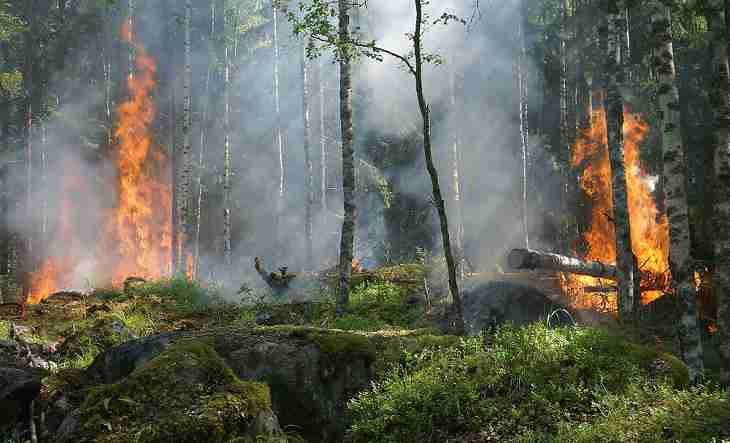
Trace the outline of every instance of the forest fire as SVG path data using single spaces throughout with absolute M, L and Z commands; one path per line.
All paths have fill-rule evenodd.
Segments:
M 136 52 L 135 62 L 136 72 L 127 79 L 128 98 L 116 109 L 117 123 L 114 133 L 116 142 L 114 159 L 117 175 L 115 203 L 103 217 L 95 260 L 99 279 L 119 283 L 129 276 L 156 278 L 169 274 L 171 263 L 171 185 L 158 177 L 170 177 L 170 164 L 165 154 L 152 142 L 151 127 L 157 111 L 151 97 L 155 86 L 156 64 L 135 39 L 126 23 L 121 32 L 122 39 L 134 47 Z M 64 288 L 78 256 L 67 252 L 61 261 L 54 257 L 47 258 L 41 267 L 30 276 L 31 288 L 28 303 L 38 303 L 52 293 Z M 63 204 L 58 214 L 58 240 L 67 244 L 73 241 L 74 234 L 68 227 L 72 216 L 70 208 Z M 75 194 L 70 192 L 64 192 L 64 196 Z
M 157 278 L 169 272 L 171 249 L 171 186 L 155 177 L 169 177 L 167 157 L 153 143 L 150 127 L 155 117 L 156 110 L 151 96 L 155 83 L 156 66 L 154 60 L 146 54 L 143 47 L 134 40 L 126 23 L 122 30 L 122 38 L 136 48 L 136 73 L 127 79 L 129 99 L 117 108 L 118 123 L 114 133 L 118 143 L 115 159 L 118 172 L 118 203 L 107 220 L 104 233 L 106 238 L 100 244 L 108 250 L 114 251 L 117 256 L 105 258 L 112 260 L 112 281 L 119 282 L 132 275 L 147 278 Z
M 639 146 L 648 131 L 647 124 L 627 109 L 624 113 L 625 162 L 627 179 L 632 241 L 632 247 L 640 268 L 648 275 L 660 275 L 662 281 L 641 281 L 642 287 L 658 288 L 642 292 L 642 302 L 646 304 L 660 296 L 669 283 L 668 260 L 668 223 L 665 215 L 660 216 L 652 194 L 652 187 L 647 172 L 640 167 Z M 611 172 L 607 146 L 607 131 L 605 113 L 602 108 L 593 113 L 591 128 L 582 135 L 572 147 L 572 166 L 581 168 L 580 185 L 592 203 L 590 229 L 583 233 L 583 239 L 587 247 L 585 258 L 612 264 L 616 263 L 615 233 L 612 221 L 612 201 Z M 600 308 L 610 311 L 616 311 L 616 293 L 588 294 L 582 288 L 614 285 L 589 276 L 562 275 L 563 289 L 571 296 L 572 304 L 578 308 Z

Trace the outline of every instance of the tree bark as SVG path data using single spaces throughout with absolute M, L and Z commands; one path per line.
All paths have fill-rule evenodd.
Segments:
M 529 248 L 528 196 L 528 168 L 529 129 L 527 95 L 527 62 L 526 49 L 525 26 L 527 22 L 527 5 L 526 0 L 521 0 L 521 18 L 518 26 L 519 32 L 520 46 L 517 67 L 518 78 L 519 100 L 520 133 L 521 147 L 522 179 L 521 201 L 522 205 L 522 225 L 525 243 L 525 247 Z
M 726 28 L 727 24 L 725 6 L 723 0 L 711 0 L 708 5 L 708 17 L 713 45 L 711 99 L 714 121 L 714 178 L 713 182 L 714 204 L 713 224 L 714 228 L 714 269 L 712 286 L 717 302 L 717 325 L 720 344 L 720 352 L 726 364 L 730 367 L 730 72 L 728 58 L 728 47 L 726 37 Z
M 321 187 L 320 192 L 322 216 L 324 222 L 326 217 L 327 207 L 327 157 L 325 125 L 325 83 L 323 62 L 321 56 L 318 60 L 319 88 L 319 102 L 320 106 L 319 111 L 320 151 L 320 163 Z
M 230 140 L 230 69 L 229 46 L 227 39 L 223 37 L 225 41 L 224 44 L 224 119 L 223 123 L 224 127 L 224 156 L 223 179 L 223 245 L 224 273 L 226 277 L 230 277 L 232 270 L 231 220 L 231 163 Z
M 208 44 L 208 63 L 206 71 L 205 84 L 204 101 L 201 122 L 199 146 L 198 171 L 197 178 L 197 196 L 194 249 L 194 275 L 198 276 L 200 272 L 200 239 L 202 224 L 203 187 L 204 155 L 206 151 L 207 136 L 207 132 L 209 121 L 209 109 L 211 100 L 210 91 L 210 86 L 214 61 L 215 61 L 215 49 L 213 41 L 215 36 L 216 18 L 216 4 L 215 0 L 210 0 L 210 28 Z
M 571 257 L 548 252 L 544 252 L 530 249 L 513 249 L 508 256 L 508 263 L 511 268 L 519 270 L 529 270 L 540 269 L 571 273 L 615 280 L 618 276 L 617 266 L 605 264 L 597 261 L 586 261 Z
M 659 112 L 662 139 L 664 188 L 666 195 L 666 210 L 668 215 L 670 244 L 669 257 L 673 288 L 685 306 L 682 320 L 683 330 L 680 335 L 683 345 L 683 356 L 688 365 L 690 378 L 693 383 L 702 379 L 704 370 L 701 337 L 696 308 L 696 291 L 693 276 L 693 266 L 686 187 L 686 166 L 685 151 L 682 140 L 679 91 L 676 85 L 676 73 L 674 60 L 670 10 L 663 2 L 657 0 L 652 3 L 652 20 L 654 40 L 654 67 L 659 81 L 658 90 Z
M 307 65 L 306 48 L 304 41 L 302 41 L 300 55 L 300 63 L 302 87 L 302 106 L 304 149 L 306 176 L 305 228 L 305 232 L 306 264 L 305 268 L 313 269 L 314 265 L 313 258 L 313 216 L 314 194 L 314 170 L 311 155 L 311 135 L 310 116 L 309 93 L 309 74 Z
M 181 162 L 178 198 L 178 218 L 176 222 L 177 233 L 177 258 L 177 271 L 179 275 L 186 275 L 186 267 L 187 253 L 190 237 L 189 239 L 191 215 L 191 184 L 192 160 L 191 131 L 192 127 L 191 90 L 192 86 L 191 47 L 192 7 L 192 0 L 186 0 L 185 7 L 184 38 L 184 67 L 183 90 L 183 114 L 182 135 L 183 141 L 180 162 Z
M 619 290 L 618 295 L 618 301 L 619 319 L 628 320 L 634 312 L 635 285 L 639 283 L 634 281 L 634 260 L 631 248 L 631 239 L 627 193 L 627 185 L 624 162 L 623 118 L 624 106 L 620 88 L 624 84 L 625 74 L 622 68 L 620 36 L 620 23 L 622 19 L 618 6 L 615 2 L 607 1 L 605 11 L 608 28 L 607 40 L 608 51 L 605 55 L 605 72 L 608 77 L 605 104 L 608 133 L 608 147 L 612 178 L 614 221 L 616 236 L 617 266 L 618 272 L 617 278 Z
M 273 38 L 274 60 L 273 84 L 275 116 L 275 122 L 274 145 L 279 157 L 279 181 L 276 211 L 276 250 L 281 252 L 283 235 L 283 220 L 286 186 L 285 176 L 284 151 L 280 105 L 280 86 L 279 71 L 280 67 L 279 44 L 278 19 L 278 11 L 276 7 L 272 5 L 273 9 Z
M 459 122 L 460 122 L 459 106 L 457 106 L 457 85 L 456 74 L 452 71 L 450 75 L 451 79 L 451 105 L 453 116 L 455 123 L 455 127 L 451 128 L 454 134 L 452 140 L 452 148 L 451 152 L 453 201 L 456 218 L 455 240 L 458 257 L 457 272 L 460 281 L 464 281 L 465 275 L 464 234 L 463 207 L 461 188 L 461 142 Z
M 343 196 L 344 216 L 341 233 L 339 267 L 339 281 L 337 307 L 337 314 L 342 315 L 346 311 L 349 300 L 349 285 L 352 269 L 354 234 L 356 220 L 354 154 L 353 143 L 352 98 L 352 72 L 350 40 L 349 21 L 350 21 L 348 0 L 338 0 L 338 38 L 343 47 L 339 58 L 340 74 L 340 116 L 342 140 L 342 152 Z
M 172 20 L 168 20 L 166 25 L 167 37 L 166 46 L 168 50 L 166 72 L 169 91 L 168 116 L 168 140 L 170 153 L 170 178 L 172 194 L 171 203 L 171 218 L 173 226 L 171 230 L 170 267 L 171 275 L 177 275 L 178 269 L 177 251 L 178 239 L 178 230 L 176 225 L 178 221 L 178 194 L 179 190 L 178 181 L 178 158 L 179 154 L 177 146 L 177 95 L 176 70 L 173 68 L 176 64 L 175 50 L 176 46 L 176 26 L 174 26 Z M 170 6 L 170 0 L 163 1 L 163 15 L 166 17 L 173 14 Z
M 451 249 L 448 219 L 440 188 L 438 173 L 434 164 L 431 145 L 431 133 L 430 108 L 426 101 L 423 86 L 423 77 L 422 72 L 423 64 L 421 43 L 423 18 L 422 9 L 422 0 L 414 0 L 416 9 L 415 31 L 413 35 L 413 40 L 415 64 L 415 77 L 417 98 L 423 124 L 424 150 L 427 169 L 431 180 L 433 197 L 439 217 L 441 232 L 442 243 L 448 271 L 449 288 L 453 302 L 453 330 L 456 335 L 464 335 L 464 329 L 463 308 L 457 280 L 455 263 Z

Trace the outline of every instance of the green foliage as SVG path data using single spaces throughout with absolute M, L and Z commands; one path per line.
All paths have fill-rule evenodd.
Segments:
M 25 25 L 20 18 L 8 11 L 8 1 L 0 1 L 0 42 L 6 42 L 10 40 L 15 36 L 25 30 Z
M 196 281 L 192 281 L 184 277 L 171 277 L 142 283 L 138 285 L 131 287 L 127 290 L 127 295 L 132 295 L 137 297 L 156 296 L 166 300 L 170 300 L 174 301 L 175 307 L 182 311 L 194 311 L 202 309 L 212 304 L 220 302 L 222 299 L 218 288 L 212 287 L 203 287 Z
M 16 97 L 20 96 L 22 92 L 23 76 L 21 72 L 17 70 L 14 70 L 10 72 L 4 72 L 0 73 L 0 94 L 9 97 Z
M 401 328 L 410 328 L 422 317 L 422 308 L 415 306 L 410 306 L 405 303 L 406 291 L 399 286 L 388 282 L 367 282 L 361 284 L 351 291 L 350 298 L 349 313 L 334 320 L 333 327 L 339 329 L 373 331 L 392 327 Z
M 594 442 L 617 443 L 657 443 L 670 441 L 691 442 L 721 442 L 730 437 L 730 398 L 719 390 L 707 387 L 699 387 L 688 390 L 674 390 L 665 385 L 631 385 L 625 395 L 607 395 L 596 406 L 600 413 L 594 422 L 575 425 L 566 423 L 560 426 L 559 433 L 550 441 L 584 443 Z
M 455 347 L 412 354 L 400 365 L 394 368 L 370 390 L 360 394 L 348 404 L 353 417 L 351 436 L 354 442 L 404 442 L 457 440 L 471 433 L 486 433 L 495 441 L 514 441 L 519 435 L 531 441 L 542 441 L 560 430 L 570 431 L 575 424 L 599 423 L 611 407 L 611 398 L 629 398 L 637 390 L 654 386 L 657 391 L 686 396 L 696 402 L 703 394 L 728 399 L 714 391 L 681 391 L 687 380 L 687 369 L 675 358 L 652 349 L 627 342 L 621 337 L 602 330 L 587 328 L 548 329 L 545 325 L 537 324 L 525 328 L 503 327 L 488 339 L 490 347 L 485 350 L 480 337 L 465 338 Z M 711 434 L 715 428 L 703 421 L 692 421 L 691 414 L 686 414 L 691 426 L 696 426 L 699 433 Z M 730 418 L 730 414 L 719 412 L 720 417 Z M 642 408 L 633 412 L 642 416 Z M 650 402 L 643 405 L 650 410 Z

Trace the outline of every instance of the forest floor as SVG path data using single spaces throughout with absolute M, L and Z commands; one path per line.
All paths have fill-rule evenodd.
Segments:
M 19 413 L 2 415 L 0 437 L 2 443 L 30 441 L 30 420 L 22 415 L 23 398 L 7 396 L 9 382 L 1 377 L 3 368 L 18 368 L 41 381 L 33 421 L 39 441 L 78 442 L 249 442 L 259 441 L 360 442 L 665 442 L 730 442 L 730 397 L 714 376 L 705 385 L 689 387 L 686 367 L 674 355 L 670 308 L 651 308 L 653 326 L 618 331 L 617 325 L 550 328 L 543 322 L 521 327 L 503 325 L 484 336 L 457 338 L 443 333 L 443 298 L 424 298 L 421 282 L 425 273 L 417 264 L 378 270 L 351 290 L 349 313 L 336 318 L 333 299 L 328 293 L 293 303 L 259 290 L 243 288 L 234 302 L 217 288 L 177 279 L 138 283 L 124 288 L 100 288 L 85 294 L 60 294 L 29 308 L 24 320 L 12 312 L 0 312 L 0 407 L 4 413 L 14 407 Z

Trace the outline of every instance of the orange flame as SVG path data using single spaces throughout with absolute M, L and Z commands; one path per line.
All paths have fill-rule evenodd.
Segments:
M 84 191 L 88 189 L 88 182 L 71 161 L 65 160 L 63 164 L 63 170 L 62 184 L 58 201 L 57 225 L 51 236 L 51 245 L 56 247 L 47 251 L 47 256 L 38 270 L 32 273 L 29 278 L 30 289 L 27 302 L 33 304 L 39 303 L 53 293 L 69 287 L 72 278 L 74 257 L 79 255 L 80 244 L 77 240 L 81 223 L 76 223 L 73 217 L 83 205 L 79 200 Z
M 624 128 L 625 164 L 627 181 L 632 247 L 641 270 L 653 275 L 661 276 L 660 281 L 642 282 L 642 286 L 660 289 L 642 292 L 642 302 L 647 303 L 659 297 L 668 284 L 668 223 L 665 215 L 660 215 L 653 197 L 651 178 L 640 165 L 639 148 L 649 129 L 647 124 L 627 108 L 624 112 Z M 593 111 L 591 128 L 583 133 L 572 147 L 572 166 L 583 168 L 579 183 L 592 203 L 590 229 L 582 234 L 588 249 L 585 258 L 615 264 L 616 260 L 615 233 L 613 222 L 613 200 L 611 170 L 607 147 L 607 131 L 605 109 Z M 588 276 L 562 275 L 563 289 L 569 294 L 574 308 L 602 308 L 608 311 L 616 311 L 615 293 L 606 293 L 599 295 L 584 293 L 583 288 L 588 287 L 612 286 L 613 282 L 607 282 Z
M 154 60 L 146 54 L 144 48 L 135 41 L 127 23 L 122 26 L 122 38 L 136 49 L 136 74 L 128 76 L 127 83 L 130 98 L 117 108 L 118 125 L 114 133 L 119 143 L 115 158 L 118 174 L 118 205 L 108 219 L 105 233 L 108 240 L 102 244 L 114 243 L 116 254 L 112 281 L 119 282 L 130 276 L 157 278 L 169 273 L 171 250 L 171 187 L 167 182 L 161 181 L 157 177 L 169 175 L 169 163 L 166 156 L 153 142 L 149 129 L 157 112 L 151 97 L 155 83 L 156 66 Z
M 154 61 L 135 40 L 128 23 L 122 25 L 121 38 L 136 49 L 136 73 L 127 79 L 128 99 L 117 107 L 117 126 L 114 132 L 118 145 L 114 158 L 117 174 L 117 201 L 105 216 L 96 258 L 98 279 L 119 283 L 129 276 L 155 279 L 171 272 L 171 185 L 159 177 L 170 177 L 170 164 L 164 152 L 153 143 L 150 128 L 157 112 L 151 97 L 155 85 L 156 66 Z M 64 177 L 56 232 L 51 242 L 62 246 L 63 251 L 49 251 L 48 256 L 38 270 L 30 276 L 29 303 L 37 303 L 69 284 L 74 264 L 82 255 L 79 250 L 71 247 L 82 235 L 76 231 L 81 224 L 74 222 L 73 216 L 84 216 L 82 202 L 72 202 L 71 198 L 84 195 L 92 187 L 79 182 L 78 174 L 66 173 Z M 73 171 L 72 165 L 64 165 L 64 172 Z

